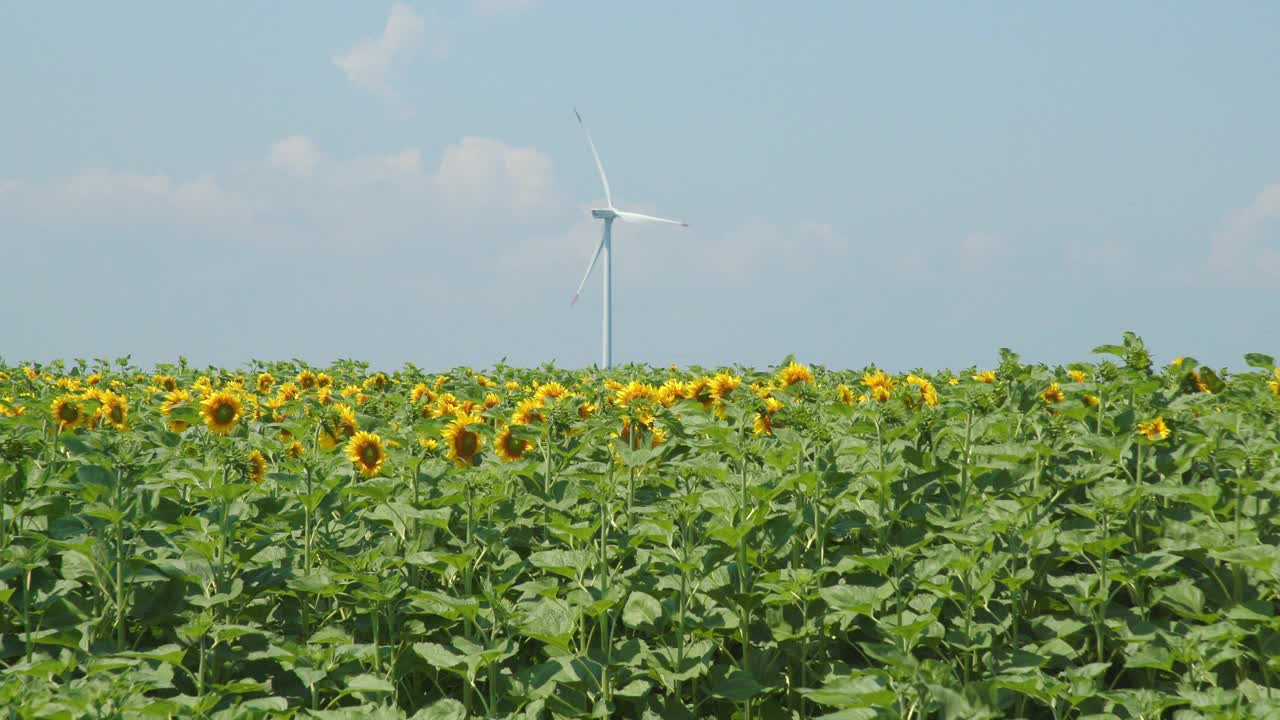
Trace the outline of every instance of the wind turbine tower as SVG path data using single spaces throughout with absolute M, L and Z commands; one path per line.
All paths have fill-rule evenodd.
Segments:
M 591 216 L 603 222 L 601 240 L 595 251 L 577 291 L 574 295 L 570 305 L 576 303 L 598 259 L 603 255 L 604 259 L 603 278 L 603 332 L 602 367 L 609 368 L 612 364 L 612 227 L 615 219 L 627 223 L 662 223 L 688 227 L 684 222 L 615 209 L 613 205 L 610 188 L 600 157 L 580 114 L 575 110 L 575 115 L 587 138 L 605 193 L 606 207 L 591 209 Z

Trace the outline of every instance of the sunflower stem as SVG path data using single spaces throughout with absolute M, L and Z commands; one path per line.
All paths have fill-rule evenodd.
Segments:
M 125 596 L 123 579 L 124 553 L 123 528 L 121 501 L 121 487 L 123 483 L 123 475 L 120 469 L 115 468 L 115 491 L 113 495 L 113 510 L 116 516 L 114 524 L 116 545 L 115 552 L 116 637 L 117 651 L 123 652 L 125 648 L 126 635 L 125 630 Z

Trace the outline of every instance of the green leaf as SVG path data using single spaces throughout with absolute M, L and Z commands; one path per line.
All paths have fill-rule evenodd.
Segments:
M 305 687 L 311 688 L 327 677 L 327 673 L 323 670 L 302 666 L 297 666 L 292 668 L 292 672 L 300 679 Z
M 1271 356 L 1258 353 L 1246 353 L 1244 356 L 1245 362 L 1251 367 L 1258 368 L 1270 371 L 1276 367 L 1276 360 Z
M 523 607 L 523 615 L 519 628 L 522 634 L 555 646 L 567 652 L 577 628 L 578 613 L 571 611 L 565 602 L 544 597 Z
M 592 555 L 586 550 L 557 550 L 538 551 L 529 555 L 529 562 L 534 566 L 570 579 L 576 579 L 583 574 L 592 561 Z
M 873 617 L 885 597 L 885 586 L 872 586 L 841 584 L 824 588 L 820 592 L 822 598 L 830 607 L 838 612 Z M 890 595 L 893 590 L 889 589 Z
M 745 702 L 758 696 L 764 692 L 765 688 L 749 673 L 736 668 L 731 668 L 720 677 L 716 678 L 714 672 L 709 681 L 709 688 L 711 696 L 722 698 L 737 703 Z M 717 666 L 718 671 L 724 666 Z
M 1136 647 L 1126 660 L 1126 668 L 1154 668 L 1168 671 L 1172 669 L 1173 661 L 1167 648 L 1150 644 L 1143 644 Z
M 832 680 L 819 689 L 800 689 L 799 692 L 813 702 L 840 708 L 860 708 L 885 707 L 892 703 L 896 696 L 893 690 L 889 688 L 885 678 L 876 673 L 860 673 L 848 677 Z
M 623 620 L 626 625 L 633 628 L 648 626 L 652 627 L 656 625 L 657 621 L 662 615 L 662 607 L 659 601 L 650 595 L 640 591 L 632 591 L 623 608 Z
M 445 698 L 435 702 L 428 706 L 421 709 L 411 716 L 411 720 L 466 720 L 467 714 L 465 706 L 459 701 L 449 698 Z
M 1205 595 L 1190 579 L 1184 578 L 1173 585 L 1160 589 L 1158 593 L 1161 604 L 1172 609 L 1178 614 L 1188 618 L 1204 621 L 1212 620 L 1216 613 L 1204 613 Z
M 449 670 L 454 670 L 466 666 L 466 658 L 456 654 L 443 646 L 436 643 L 430 642 L 426 643 L 414 643 L 413 650 L 430 665 L 437 668 Z
M 357 675 L 345 677 L 343 681 L 344 685 L 344 693 L 362 692 L 367 693 L 394 693 L 394 687 L 389 681 L 371 674 L 363 673 Z

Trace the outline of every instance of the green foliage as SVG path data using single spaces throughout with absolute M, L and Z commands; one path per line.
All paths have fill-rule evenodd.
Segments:
M 0 705 L 11 717 L 297 717 L 1174 718 L 1280 717 L 1280 536 L 1274 518 L 1280 489 L 1278 380 L 1270 356 L 1246 356 L 1260 372 L 1227 375 L 1186 360 L 1156 371 L 1140 338 L 1128 333 L 1121 344 L 1097 347 L 1124 364 L 1027 365 L 1006 349 L 992 383 L 971 379 L 978 369 L 895 378 L 890 399 L 842 402 L 865 392 L 864 373 L 813 368 L 813 378 L 779 388 L 774 373 L 743 371 L 740 384 L 718 400 L 680 389 L 700 375 L 640 366 L 584 373 L 499 366 L 488 379 L 464 369 L 429 377 L 413 366 L 381 376 L 352 361 L 325 368 L 331 391 L 255 394 L 258 372 L 292 381 L 305 363 L 251 363 L 240 384 L 235 371 L 163 366 L 196 400 L 165 410 L 163 392 L 129 360 L 0 370 Z M 60 429 L 50 407 L 62 395 L 82 396 L 91 372 L 130 402 L 127 431 L 106 424 Z M 322 432 L 340 426 L 341 406 L 384 442 L 385 462 L 368 478 Z M 466 464 L 446 457 L 451 411 L 433 414 L 444 392 L 478 413 L 482 452 Z M 508 463 L 491 451 L 518 403 L 554 381 L 567 392 L 545 396 L 540 420 L 510 428 L 528 450 Z M 206 386 L 241 393 L 246 415 L 227 436 L 205 429 L 197 400 Z M 268 463 L 260 482 L 247 459 L 256 449 Z

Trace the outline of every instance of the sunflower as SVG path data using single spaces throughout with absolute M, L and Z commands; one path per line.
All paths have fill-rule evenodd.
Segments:
M 330 376 L 322 372 L 316 375 L 316 386 L 319 388 L 328 388 L 332 386 L 333 380 Z
M 475 378 L 476 382 L 480 387 L 489 388 L 497 386 L 495 382 L 482 375 L 476 375 Z
M 535 397 L 544 402 L 548 399 L 557 400 L 568 396 L 569 392 L 567 388 L 558 382 L 552 382 L 542 385 L 540 385 L 535 392 Z
M 267 462 L 265 458 L 259 450 L 254 449 L 250 454 L 247 460 L 246 474 L 249 480 L 257 484 L 261 484 L 264 480 L 266 476 L 267 466 Z
M 101 382 L 102 378 L 101 373 L 95 373 L 97 372 L 91 374 L 85 378 L 85 384 L 90 385 L 95 385 Z
M 286 382 L 281 385 L 276 393 L 282 402 L 289 402 L 297 399 L 301 391 L 298 385 L 292 382 Z
M 60 430 L 66 430 L 73 429 L 82 425 L 87 421 L 87 414 L 77 398 L 69 395 L 63 395 L 55 400 L 50 407 L 53 417 L 58 421 Z
M 711 378 L 705 377 L 701 377 L 685 382 L 684 397 L 698 402 L 702 405 L 704 409 L 710 409 L 714 403 L 714 399 L 711 394 Z
M 666 381 L 659 387 L 657 395 L 657 401 L 665 407 L 673 407 L 677 402 L 685 397 L 686 384 L 678 379 L 672 378 Z
M 852 390 L 845 384 L 839 384 L 836 389 L 837 399 L 843 404 L 851 406 L 855 403 L 855 396 Z
M 514 392 L 520 390 L 521 386 L 519 382 L 515 381 L 507 381 L 504 386 L 508 392 Z
M 481 448 L 483 441 L 479 434 L 469 429 L 470 425 L 481 423 L 481 418 L 475 415 L 461 414 L 456 417 L 446 428 L 443 433 L 443 437 L 449 445 L 448 457 L 454 460 L 460 466 L 465 467 L 471 464 Z
M 161 407 L 161 411 L 162 415 L 167 416 L 179 405 L 192 402 L 192 395 L 187 390 L 178 388 L 167 393 Z M 176 433 L 180 433 L 189 427 L 189 423 L 179 420 L 170 420 L 165 422 L 169 430 Z
M 953 376 L 948 379 L 948 385 L 954 386 L 959 384 L 960 381 L 958 377 Z
M 657 388 L 649 384 L 637 381 L 633 381 L 615 391 L 613 404 L 620 407 L 628 407 L 632 403 L 638 400 L 646 400 L 650 402 L 657 402 L 659 398 L 659 393 Z
M 777 374 L 775 379 L 779 386 L 789 386 L 798 383 L 808 383 L 813 381 L 814 377 L 812 371 L 806 366 L 793 361 L 786 366 L 780 369 Z
M 1197 391 L 1207 394 L 1212 394 L 1212 390 L 1203 380 L 1199 372 L 1193 369 L 1189 374 L 1190 381 L 1195 387 Z
M 884 402 L 891 398 L 894 381 L 891 375 L 889 375 L 880 370 L 877 370 L 873 373 L 869 372 L 864 373 L 863 380 L 863 384 L 867 386 L 870 391 L 871 397 L 878 402 Z
M 424 383 L 417 383 L 412 390 L 411 395 L 412 401 L 415 403 L 421 402 L 425 398 L 426 402 L 431 403 L 434 399 L 435 395 L 429 387 Z
M 365 477 L 374 477 L 378 475 L 386 459 L 386 452 L 381 439 L 377 434 L 361 431 L 355 434 L 345 447 L 347 457 Z
M 127 430 L 126 421 L 128 413 L 128 405 L 126 400 L 123 396 L 111 391 L 107 391 L 101 394 L 99 398 L 101 405 L 98 415 L 119 430 Z
M 486 410 L 491 409 L 496 406 L 501 402 L 501 398 L 496 393 L 490 392 L 485 395 L 483 400 L 483 404 Z
M 937 407 L 939 402 L 936 389 L 931 383 L 927 383 L 920 387 L 921 398 L 926 405 L 932 408 Z
M 286 402 L 277 395 L 270 398 L 262 403 L 266 407 L 272 411 L 272 418 L 277 422 L 282 422 L 288 417 L 288 413 L 284 411 L 283 407 Z
M 646 440 L 649 447 L 657 448 L 669 440 L 667 433 L 653 423 L 653 418 L 637 417 L 633 424 L 631 417 L 623 415 L 622 420 L 623 424 L 619 432 L 614 435 L 627 443 L 630 447 L 641 448 L 646 447 Z
M 318 446 L 323 450 L 331 450 L 338 445 L 339 439 L 333 430 L 326 427 L 321 429 L 317 439 Z
M 511 424 L 526 425 L 544 422 L 544 415 L 538 411 L 544 407 L 543 402 L 535 396 L 523 400 L 518 403 L 515 411 L 512 416 L 511 420 Z
M 1090 394 L 1084 394 L 1081 398 L 1081 402 L 1087 407 L 1094 407 L 1099 406 L 1100 400 L 1098 396 Z
M 995 382 L 996 378 L 994 371 L 990 370 L 984 370 L 972 376 L 973 380 L 987 384 L 991 384 Z
M 599 411 L 599 407 L 593 403 L 589 402 L 585 402 L 580 405 L 579 406 L 577 411 L 580 418 L 587 419 Z
M 374 375 L 366 379 L 363 383 L 363 388 L 378 391 L 384 390 L 388 382 L 387 376 L 383 372 L 379 372 Z
M 773 435 L 773 417 L 775 413 L 783 407 L 783 403 L 772 396 L 765 398 L 765 409 L 757 413 L 753 422 L 753 433 L 757 435 Z
M 335 420 L 337 427 L 346 437 L 352 437 L 356 435 L 358 431 L 358 424 L 356 414 L 354 408 L 346 405 L 342 405 L 337 408 L 338 411 Z
M 168 375 L 158 374 L 152 377 L 153 382 L 167 392 L 171 392 L 177 389 L 178 385 L 176 379 Z
M 765 413 L 757 413 L 753 422 L 752 432 L 756 435 L 773 435 L 772 415 Z
M 286 453 L 291 457 L 295 459 L 300 459 L 305 451 L 301 442 L 294 440 L 286 449 Z
M 424 436 L 419 436 L 418 442 L 420 446 L 427 450 L 429 452 L 436 450 L 439 446 L 438 441 Z
M 504 425 L 494 441 L 494 453 L 505 462 L 513 462 L 522 458 L 525 453 L 534 446 L 530 441 L 514 437 L 511 425 Z
M 268 373 L 261 373 L 258 377 L 256 383 L 258 393 L 265 395 L 270 393 L 275 383 L 274 377 Z
M 1057 382 L 1054 382 L 1040 394 L 1042 401 L 1049 403 L 1056 403 L 1061 402 L 1065 399 L 1065 395 Z
M 918 388 L 920 395 L 920 400 L 930 408 L 938 406 L 938 399 L 936 389 L 932 383 L 928 379 L 917 376 L 913 374 L 909 374 L 906 380 L 907 383 Z
M 708 389 L 710 397 L 715 400 L 723 400 L 729 396 L 741 383 L 741 377 L 722 372 L 711 378 L 708 384 Z
M 303 391 L 313 389 L 317 384 L 317 379 L 315 373 L 310 370 L 302 370 L 296 377 L 296 381 Z
M 1163 439 L 1168 436 L 1170 431 L 1162 417 L 1157 417 L 1152 420 L 1147 422 L 1139 422 L 1137 427 L 1139 434 L 1145 435 L 1148 440 L 1154 441 Z
M 202 413 L 206 426 L 214 433 L 224 435 L 228 434 L 242 416 L 242 406 L 238 397 L 232 393 L 225 391 L 219 391 L 211 394 L 201 402 Z
M 451 393 L 446 392 L 439 395 L 435 401 L 435 406 L 432 411 L 432 417 L 439 418 L 451 414 L 455 414 L 460 406 L 458 399 Z
M 1087 377 L 1085 372 L 1081 370 L 1073 369 L 1068 371 L 1073 382 L 1082 383 L 1086 381 Z

